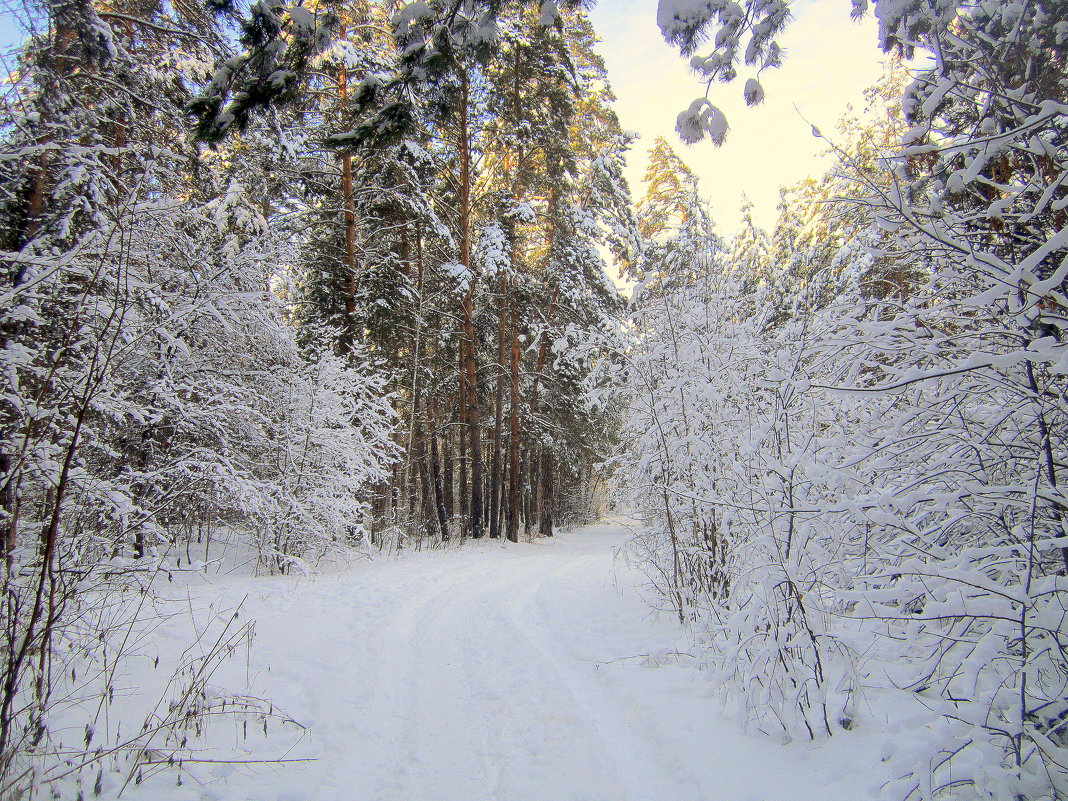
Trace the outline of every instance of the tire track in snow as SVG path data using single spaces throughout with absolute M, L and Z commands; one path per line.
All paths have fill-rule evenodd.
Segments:
M 544 595 L 554 593 L 553 579 L 569 577 L 580 570 L 594 568 L 594 564 L 587 564 L 550 576 L 515 600 L 512 613 L 519 629 L 525 632 L 536 630 L 541 633 L 535 644 L 580 705 L 588 719 L 601 735 L 626 787 L 628 801 L 657 801 L 668 798 L 678 801 L 701 801 L 705 796 L 696 777 L 677 760 L 669 758 L 672 752 L 652 736 L 647 717 L 639 715 L 640 709 L 614 692 L 612 687 L 597 672 L 598 663 L 586 655 L 579 654 L 561 633 L 559 625 L 554 625 L 544 602 Z M 601 567 L 582 576 L 579 585 L 591 585 L 591 576 L 600 574 L 607 583 L 611 572 Z M 606 659 L 615 655 L 602 653 L 598 657 Z
M 347 658 L 339 660 L 332 672 L 343 671 L 362 677 L 360 693 L 363 702 L 354 707 L 343 694 L 334 701 L 353 710 L 353 723 L 342 729 L 342 738 L 337 731 L 322 734 L 331 741 L 334 764 L 319 766 L 327 770 L 310 798 L 323 801 L 338 801 L 342 799 L 383 801 L 399 765 L 394 756 L 403 749 L 406 717 L 412 714 L 413 705 L 407 696 L 418 666 L 412 651 L 415 630 L 426 614 L 441 599 L 476 576 L 482 568 L 479 564 L 466 565 L 424 575 L 426 564 L 418 565 L 407 585 L 389 587 L 384 581 L 405 563 L 401 561 L 386 566 L 382 576 L 370 575 L 366 583 L 336 589 L 354 593 L 354 606 L 364 606 L 362 618 L 353 620 L 341 641 L 358 642 L 360 647 L 348 650 Z M 411 584 L 432 583 L 429 588 L 410 593 Z M 376 603 L 372 597 L 377 590 L 381 594 Z M 337 684 L 328 680 L 323 685 Z
M 557 632 L 535 601 L 550 582 L 578 573 L 599 592 L 610 575 L 608 554 L 575 555 L 561 548 L 515 561 L 506 572 L 492 565 L 425 608 L 406 648 L 412 665 L 427 665 L 424 675 L 409 679 L 410 698 L 405 707 L 418 711 L 405 720 L 404 732 L 391 755 L 392 771 L 379 771 L 392 779 L 378 784 L 377 799 L 418 799 L 434 788 L 442 798 L 484 799 L 653 799 L 664 796 L 666 770 L 620 709 L 613 709 L 610 694 L 583 672 L 587 665 L 552 644 Z
M 640 578 L 623 568 L 614 583 L 613 552 L 626 536 L 622 525 L 592 526 L 546 543 L 517 545 L 482 542 L 460 549 L 411 554 L 315 579 L 244 580 L 205 589 L 195 599 L 200 606 L 227 605 L 249 595 L 244 616 L 258 619 L 249 670 L 261 678 L 255 691 L 308 727 L 308 734 L 287 757 L 314 757 L 314 762 L 280 765 L 205 768 L 165 801 L 772 801 L 811 801 L 815 787 L 829 801 L 858 801 L 869 796 L 847 741 L 787 750 L 767 741 L 743 736 L 732 722 L 722 721 L 702 679 L 686 669 L 648 670 L 625 658 L 650 649 L 650 642 L 674 650 L 682 633 L 674 624 L 654 624 L 634 589 Z M 231 670 L 234 691 L 241 693 L 244 664 Z M 130 801 L 163 801 L 132 789 Z M 268 744 L 248 744 L 247 755 L 255 759 Z M 752 768 L 776 764 L 771 772 Z
M 468 602 L 468 614 L 481 621 L 486 630 L 465 629 L 465 650 L 469 655 L 486 654 L 488 659 L 471 659 L 466 668 L 477 693 L 470 713 L 481 716 L 492 733 L 483 760 L 495 765 L 493 789 L 478 797 L 537 801 L 547 798 L 582 801 L 626 798 L 624 790 L 603 738 L 580 711 L 574 696 L 553 665 L 546 661 L 535 637 L 517 627 L 507 610 L 513 598 L 540 587 L 544 581 L 574 570 L 585 558 L 560 562 L 561 553 L 551 560 L 533 561 L 534 569 L 519 571 L 485 589 Z

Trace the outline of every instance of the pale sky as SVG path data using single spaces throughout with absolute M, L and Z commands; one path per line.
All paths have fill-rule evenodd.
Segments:
M 619 99 L 616 108 L 624 128 L 641 134 L 630 155 L 627 176 L 636 199 L 642 194 L 647 152 L 656 136 L 663 136 L 701 178 L 704 195 L 710 199 L 722 233 L 734 232 L 743 193 L 753 202 L 756 222 L 769 228 L 775 221 L 779 187 L 825 171 L 830 162 L 819 155 L 827 145 L 815 137 L 801 115 L 828 134 L 851 102 L 861 106 L 862 92 L 880 76 L 882 54 L 877 47 L 875 24 L 870 16 L 858 23 L 850 19 L 850 0 L 793 0 L 794 19 L 781 42 L 787 52 L 783 67 L 759 76 L 767 97 L 762 106 L 746 108 L 741 96 L 746 73 L 733 85 L 714 84 L 710 100 L 724 111 L 732 127 L 725 144 L 719 148 L 706 141 L 693 146 L 683 145 L 674 132 L 675 117 L 705 90 L 689 70 L 687 61 L 662 39 L 656 23 L 657 0 L 599 0 L 589 16 L 603 42 L 599 49 L 607 63 L 611 84 Z

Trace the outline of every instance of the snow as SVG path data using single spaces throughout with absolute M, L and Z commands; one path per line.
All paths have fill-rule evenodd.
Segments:
M 559 12 L 555 0 L 545 0 L 540 7 L 539 25 L 546 27 L 555 24 L 559 17 Z
M 423 0 L 417 0 L 407 4 L 396 13 L 393 19 L 393 24 L 398 30 L 400 35 L 406 35 L 409 27 L 414 23 L 420 23 L 434 18 L 433 12 Z
M 763 102 L 765 95 L 763 87 L 757 79 L 753 78 L 749 78 L 746 82 L 743 94 L 747 105 L 751 106 L 758 105 Z
M 721 145 L 725 140 L 729 127 L 725 116 L 721 110 L 710 103 L 704 98 L 697 98 L 691 104 L 689 108 L 678 115 L 676 123 L 676 131 L 682 140 L 688 144 L 693 144 L 699 141 L 706 135 L 717 145 Z
M 339 801 L 761 801 L 857 801 L 874 796 L 880 776 L 875 731 L 856 730 L 819 743 L 783 746 L 761 737 L 743 735 L 735 721 L 724 718 L 710 682 L 693 664 L 690 636 L 669 616 L 654 616 L 643 595 L 646 579 L 625 560 L 628 521 L 617 519 L 530 544 L 469 543 L 462 547 L 368 560 L 312 578 L 218 578 L 200 586 L 172 590 L 174 603 L 199 615 L 241 605 L 241 620 L 253 619 L 256 635 L 251 649 L 219 667 L 212 683 L 218 693 L 254 693 L 306 728 L 272 726 L 268 738 L 251 723 L 243 738 L 224 725 L 215 731 L 217 753 L 248 761 L 274 756 L 315 761 L 269 765 L 185 764 L 181 787 L 172 771 L 152 776 L 122 795 L 140 801 Z M 183 647 L 172 622 L 154 633 L 159 647 Z M 118 786 L 105 781 L 104 798 Z
M 705 24 L 712 18 L 718 4 L 709 3 L 705 0 L 659 0 L 657 12 L 657 24 L 665 39 L 672 40 L 678 36 L 685 34 L 689 30 Z

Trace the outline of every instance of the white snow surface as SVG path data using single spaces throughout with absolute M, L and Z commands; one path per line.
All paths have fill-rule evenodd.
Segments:
M 280 764 L 186 764 L 179 787 L 173 769 L 126 788 L 122 797 L 142 801 L 768 801 L 858 801 L 878 794 L 878 727 L 870 721 L 824 742 L 783 745 L 743 733 L 735 722 L 724 717 L 711 681 L 693 665 L 691 637 L 670 615 L 653 613 L 643 595 L 646 579 L 624 558 L 628 522 L 619 518 L 527 544 L 483 542 L 362 562 L 331 574 L 312 577 L 214 579 L 207 585 L 171 590 L 175 601 L 201 615 L 242 604 L 242 618 L 255 617 L 256 638 L 248 655 L 233 656 L 211 679 L 219 692 L 254 692 L 307 728 L 305 733 L 272 723 L 268 737 L 252 722 L 242 737 L 240 724 L 217 725 L 207 734 L 208 758 L 249 760 L 280 756 L 313 760 Z M 156 637 L 178 648 L 180 622 L 158 629 Z M 103 798 L 118 789 L 105 781 Z M 148 686 L 127 675 L 130 686 Z

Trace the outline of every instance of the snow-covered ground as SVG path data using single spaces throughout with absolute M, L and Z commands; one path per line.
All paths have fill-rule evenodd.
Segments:
M 256 637 L 250 652 L 232 657 L 211 679 L 223 691 L 244 693 L 246 684 L 306 728 L 270 725 L 269 736 L 232 722 L 214 725 L 212 758 L 261 759 L 269 755 L 312 761 L 265 764 L 186 764 L 179 787 L 172 770 L 126 788 L 123 798 L 153 801 L 217 799 L 221 801 L 837 801 L 855 801 L 874 796 L 879 776 L 875 726 L 871 723 L 822 743 L 782 745 L 742 733 L 734 722 L 723 718 L 711 684 L 693 665 L 688 635 L 666 615 L 657 619 L 640 595 L 644 578 L 619 556 L 628 534 L 625 521 L 615 519 L 531 544 L 476 543 L 457 549 L 404 554 L 312 578 L 219 579 L 181 592 L 198 617 L 242 602 L 242 619 L 255 618 Z M 156 638 L 183 624 L 177 619 L 156 631 Z

